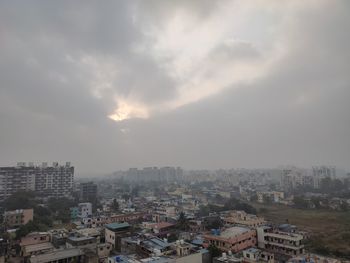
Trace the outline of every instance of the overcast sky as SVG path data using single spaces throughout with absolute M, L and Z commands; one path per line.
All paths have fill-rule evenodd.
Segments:
M 275 167 L 281 165 L 296 165 L 306 167 L 323 164 L 350 169 L 350 1 L 320 0 L 273 1 L 193 0 L 165 1 L 161 0 L 135 1 L 22 1 L 10 0 L 0 2 L 0 165 L 12 165 L 19 161 L 71 161 L 76 167 L 78 173 L 101 173 L 131 167 L 158 166 L 180 166 L 187 168 Z

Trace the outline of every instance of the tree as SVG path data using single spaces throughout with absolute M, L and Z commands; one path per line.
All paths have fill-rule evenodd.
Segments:
M 349 209 L 349 205 L 345 202 L 341 202 L 340 206 L 340 210 L 343 211 L 348 211 Z
M 222 203 L 226 200 L 225 199 L 222 195 L 218 194 L 216 194 L 215 199 L 216 202 L 218 203 Z
M 126 193 L 122 195 L 122 198 L 126 201 L 128 201 L 130 199 L 130 195 Z
M 19 239 L 23 237 L 32 232 L 37 231 L 45 231 L 49 228 L 47 226 L 40 223 L 35 220 L 31 221 L 30 220 L 27 224 L 22 226 L 16 230 L 16 239 Z
M 225 203 L 224 208 L 224 210 L 242 210 L 246 212 L 246 213 L 255 214 L 256 214 L 256 209 L 250 205 L 235 198 L 231 198 Z
M 111 208 L 112 211 L 117 212 L 119 209 L 119 204 L 116 199 L 113 199 L 113 201 L 110 208 Z
M 209 208 L 208 206 L 200 205 L 199 209 L 198 214 L 199 217 L 206 216 L 208 216 L 210 212 Z
M 266 214 L 268 211 L 268 209 L 264 207 L 263 207 L 259 209 L 259 213 L 262 214 Z
M 308 201 L 303 198 L 304 197 L 298 196 L 296 197 L 294 197 L 293 203 L 294 201 L 294 206 L 297 208 L 304 209 L 308 208 Z
M 221 251 L 219 248 L 212 244 L 210 244 L 208 248 L 209 254 L 210 254 L 212 258 L 220 256 L 222 252 Z
M 263 202 L 267 204 L 269 204 L 273 203 L 273 196 L 264 194 L 263 197 Z
M 20 191 L 13 194 L 5 200 L 3 205 L 6 210 L 26 209 L 31 208 L 32 208 L 38 204 L 35 200 L 35 194 L 34 192 L 26 191 Z
M 178 239 L 178 236 L 174 233 L 170 233 L 167 238 L 168 242 L 171 242 L 169 243 L 174 242 Z
M 136 186 L 132 189 L 131 194 L 132 198 L 137 197 L 138 197 L 140 188 L 139 186 Z
M 70 222 L 70 208 L 76 206 L 77 204 L 75 201 L 67 198 L 50 198 L 48 201 L 48 208 L 51 212 L 52 216 L 54 220 L 60 220 L 64 223 L 66 223 Z
M 221 217 L 218 217 L 214 218 L 215 219 L 209 221 L 206 226 L 206 227 L 208 230 L 213 229 L 220 229 L 223 225 L 223 221 L 219 218 Z
M 179 218 L 177 222 L 177 226 L 180 230 L 187 231 L 189 228 L 189 223 L 186 217 L 184 212 L 181 212 L 179 216 Z

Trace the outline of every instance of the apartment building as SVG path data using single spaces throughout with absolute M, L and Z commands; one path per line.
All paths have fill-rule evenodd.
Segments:
M 88 203 L 79 203 L 78 206 L 78 217 L 81 218 L 88 218 L 92 216 L 92 204 L 87 202 Z
M 102 227 L 106 224 L 115 223 L 129 222 L 130 223 L 137 222 L 141 221 L 144 217 L 146 213 L 140 212 L 136 212 L 132 213 L 120 214 L 108 216 L 93 217 L 91 218 L 83 218 L 82 221 L 85 227 L 92 227 L 94 228 L 97 227 Z
M 13 167 L 0 167 L 0 200 L 3 200 L 15 193 L 19 191 L 35 191 L 35 172 L 33 167 L 29 167 L 23 168 L 23 166 L 19 166 L 23 163 L 19 163 L 18 166 Z
M 207 246 L 211 244 L 216 246 L 221 250 L 226 252 L 231 251 L 235 253 L 254 246 L 256 245 L 256 231 L 249 228 L 243 227 L 232 227 L 225 230 L 221 233 L 216 232 L 215 234 L 209 234 L 203 235 L 203 237 Z
M 33 220 L 33 209 L 17 209 L 19 210 L 7 211 L 4 214 L 4 222 L 7 228 L 8 227 L 19 227 L 19 226 L 27 224 L 29 221 Z
M 126 223 L 115 223 L 107 224 L 105 227 L 105 239 L 106 243 L 110 243 L 115 251 L 121 251 L 121 239 L 124 237 L 130 236 L 131 234 L 131 227 L 128 223 L 124 222 Z
M 19 191 L 34 191 L 38 194 L 47 197 L 70 197 L 73 191 L 74 173 L 74 167 L 68 162 L 64 165 L 60 165 L 55 161 L 52 166 L 48 166 L 46 162 L 40 166 L 36 166 L 32 163 L 28 163 L 28 164 L 20 162 L 15 167 L 0 167 L 0 200 L 3 200 L 15 193 Z
M 313 180 L 313 187 L 317 189 L 321 187 L 321 183 L 323 179 L 328 178 L 335 179 L 336 175 L 336 168 L 333 166 L 314 166 L 313 168 L 312 166 Z
M 284 192 L 276 191 L 266 191 L 264 192 L 257 192 L 257 200 L 259 203 L 263 203 L 270 202 L 277 203 L 281 202 L 284 198 Z
M 244 211 L 231 211 L 228 215 L 223 218 L 224 223 L 227 224 L 234 224 L 241 225 L 249 227 L 255 227 L 260 226 L 265 224 L 266 222 L 263 218 L 252 214 L 248 214 Z
M 35 190 L 37 193 L 46 197 L 70 197 L 73 191 L 74 179 L 74 167 L 68 162 L 64 165 L 60 165 L 55 161 L 52 166 L 46 166 L 45 162 L 42 166 L 35 167 Z
M 48 232 L 33 232 L 26 235 L 27 236 L 21 238 L 20 246 L 21 248 L 21 256 L 26 258 L 35 255 L 37 255 L 53 251 L 54 250 L 54 246 L 50 242 L 50 236 Z
M 296 256 L 304 252 L 304 247 L 303 243 L 304 237 L 302 234 L 296 232 L 295 230 L 291 231 L 281 231 L 281 230 L 266 226 L 261 226 L 257 228 L 258 247 L 266 250 L 270 252 L 287 256 Z
M 84 202 L 95 202 L 97 199 L 97 186 L 95 183 L 91 182 L 86 182 L 88 183 L 81 183 L 79 188 L 80 190 L 80 200 Z

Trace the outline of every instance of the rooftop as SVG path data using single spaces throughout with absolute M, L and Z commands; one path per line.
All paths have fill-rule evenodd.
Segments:
M 95 239 L 94 237 L 86 236 L 79 237 L 73 236 L 69 237 L 68 236 L 68 240 L 77 241 L 92 240 L 96 240 Z
M 45 242 L 43 243 L 30 245 L 26 245 L 25 247 L 25 251 L 28 253 L 31 253 L 37 251 L 44 250 L 53 249 L 53 245 L 49 242 Z
M 125 222 L 121 223 L 112 223 L 105 225 L 105 227 L 113 231 L 116 230 L 122 229 L 130 227 L 129 223 Z
M 245 233 L 251 230 L 248 228 L 235 226 L 227 229 L 222 232 L 220 236 L 223 237 L 228 238 L 240 235 Z
M 44 263 L 58 260 L 67 258 L 74 257 L 81 255 L 83 255 L 83 251 L 81 249 L 75 248 L 70 249 L 58 250 L 51 253 L 49 253 L 33 256 L 30 259 L 30 263 Z
M 251 253 L 255 253 L 253 254 L 258 253 L 262 251 L 256 248 L 249 248 L 244 251 Z
M 174 224 L 166 222 L 159 222 L 161 223 L 157 223 L 153 225 L 153 228 L 160 229 L 168 227 L 175 225 Z
M 152 239 L 145 240 L 141 243 L 143 244 L 147 247 L 149 248 L 162 250 L 163 249 L 168 247 L 171 245 L 167 242 L 162 240 L 163 239 L 155 238 L 150 238 Z

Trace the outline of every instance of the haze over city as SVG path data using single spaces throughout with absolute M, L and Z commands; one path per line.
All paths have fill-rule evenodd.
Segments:
M 350 0 L 74 0 L 47 1 L 29 0 L 2 0 L 0 4 L 0 263 L 350 263 Z
M 349 12 L 350 2 L 325 0 L 304 1 L 138 1 L 125 1 L 41 1 L 1 1 L 0 6 L 0 124 L 0 165 L 14 165 L 19 161 L 71 161 L 75 165 L 77 174 L 105 173 L 132 167 L 159 166 L 180 166 L 186 168 L 229 168 L 233 167 L 260 168 L 292 164 L 304 167 L 323 164 L 349 169 L 350 143 L 350 91 Z

